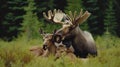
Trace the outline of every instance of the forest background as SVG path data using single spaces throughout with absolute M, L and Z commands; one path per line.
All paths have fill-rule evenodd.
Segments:
M 64 12 L 67 13 L 70 11 L 75 12 L 73 11 L 77 11 L 79 14 L 80 9 L 83 9 L 84 11 L 88 10 L 91 14 L 90 18 L 87 21 L 80 25 L 80 29 L 81 28 L 84 30 L 90 31 L 93 35 L 95 37 L 100 35 L 100 36 L 107 32 L 108 33 L 118 37 L 120 37 L 120 20 L 119 22 L 120 16 L 119 18 L 120 12 L 120 1 L 118 0 L 1 0 L 0 5 L 0 38 L 7 41 L 10 41 L 15 38 L 24 33 L 25 35 L 29 39 L 39 38 L 40 34 L 39 35 L 39 30 L 40 28 L 45 30 L 46 32 L 51 33 L 54 29 L 58 29 L 62 26 L 55 24 L 51 24 L 51 23 L 46 21 L 44 18 L 42 13 L 44 12 L 48 12 L 46 11 L 56 9 L 60 9 Z

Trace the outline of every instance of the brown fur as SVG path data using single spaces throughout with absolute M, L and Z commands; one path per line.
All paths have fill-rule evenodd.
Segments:
M 51 41 L 51 40 L 53 36 L 54 35 L 48 34 L 44 36 L 44 44 L 47 45 L 47 50 L 45 50 L 43 55 L 41 55 L 45 57 L 51 55 L 49 54 L 53 54 L 55 56 L 55 60 L 57 60 L 59 58 L 65 53 L 65 56 L 71 57 L 69 58 L 72 59 L 76 58 L 76 57 L 73 52 L 74 52 L 74 49 L 70 47 L 70 48 L 67 49 L 65 46 L 66 45 L 61 44 L 60 46 L 56 47 L 54 42 Z
M 44 41 L 43 46 L 46 45 L 47 49 L 44 55 L 47 56 L 50 54 L 51 54 L 55 55 L 56 51 L 56 46 L 55 46 L 53 41 L 52 43 L 52 36 L 54 35 L 50 34 L 47 34 L 43 37 Z
M 60 45 L 59 47 L 58 45 L 56 52 L 54 61 L 55 60 L 56 60 L 63 56 L 67 56 L 68 57 L 72 60 L 76 58 L 76 56 L 74 54 L 72 49 L 68 48 L 67 49 L 64 45 Z
M 30 49 L 30 51 L 33 55 L 38 56 L 39 56 L 43 55 L 44 51 L 40 46 L 32 46 Z

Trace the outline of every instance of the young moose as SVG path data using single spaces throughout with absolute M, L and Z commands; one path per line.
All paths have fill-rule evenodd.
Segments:
M 53 39 L 53 34 L 46 34 L 42 32 L 39 32 L 42 34 L 43 38 L 43 47 L 37 46 L 32 46 L 30 49 L 30 53 L 31 51 L 34 55 L 39 56 L 41 56 L 46 57 L 51 54 L 55 55 L 56 51 L 56 47 L 57 48 L 54 43 L 55 41 Z
M 81 10 L 79 14 L 76 13 L 76 10 L 73 14 L 70 10 L 69 15 L 64 13 L 60 10 L 54 10 L 53 13 L 50 9 L 48 12 L 48 17 L 45 12 L 44 14 L 43 12 L 43 14 L 46 20 L 47 19 L 49 21 L 60 24 L 62 24 L 62 28 L 56 31 L 55 35 L 59 35 L 61 36 L 63 40 L 63 44 L 68 45 L 69 45 L 70 42 L 75 50 L 74 52 L 76 55 L 77 56 L 84 58 L 85 58 L 89 55 L 87 54 L 90 54 L 94 56 L 98 55 L 97 54 L 97 49 L 93 38 L 91 34 L 92 33 L 90 33 L 86 31 L 82 31 L 79 27 L 79 25 L 83 23 L 83 22 L 87 20 L 87 18 L 91 15 L 87 10 L 84 14 L 82 10 Z

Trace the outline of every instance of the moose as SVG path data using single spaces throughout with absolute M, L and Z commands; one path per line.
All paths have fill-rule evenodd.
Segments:
M 46 57 L 50 55 L 51 54 L 55 56 L 55 60 L 56 60 L 60 57 L 61 57 L 63 52 L 66 52 L 64 53 L 72 59 L 76 57 L 75 56 L 73 52 L 74 52 L 73 48 L 72 47 L 68 48 L 66 48 L 61 42 L 60 44 L 61 38 L 60 36 L 55 36 L 54 32 L 55 34 L 55 30 L 53 33 L 53 34 L 46 33 L 48 34 L 44 33 L 41 29 L 40 32 L 42 34 L 44 42 L 43 40 L 43 46 L 44 52 L 42 56 Z M 58 42 L 60 43 L 55 43 Z
M 58 29 L 55 33 L 55 35 L 58 35 L 62 37 L 63 44 L 67 46 L 69 48 L 70 45 L 72 45 L 75 51 L 74 52 L 74 53 L 77 57 L 86 58 L 89 54 L 93 56 L 97 56 L 97 48 L 94 40 L 91 33 L 90 33 L 86 31 L 82 31 L 79 26 L 80 25 L 88 19 L 88 17 L 92 14 L 87 11 L 84 12 L 84 14 L 82 8 L 79 14 L 77 14 L 76 10 L 73 14 L 70 10 L 69 13 L 70 14 L 66 14 L 62 12 L 62 11 L 58 9 L 59 10 L 54 9 L 54 11 L 49 10 L 48 12 L 48 16 L 44 11 L 43 13 L 43 17 L 44 15 L 45 19 L 53 23 L 61 24 L 62 26 L 62 28 Z
M 55 42 L 53 38 L 54 35 L 52 34 L 46 33 L 42 31 L 44 30 L 40 30 L 40 34 L 41 34 L 43 38 L 42 37 L 43 41 L 42 47 L 38 46 L 33 46 L 30 48 L 30 52 L 34 54 L 32 55 L 39 56 L 48 57 L 50 54 L 55 55 L 56 53 L 57 45 L 56 47 Z M 59 40 L 60 40 L 60 39 L 59 38 Z M 57 43 L 56 42 L 56 44 L 57 44 Z
M 39 56 L 47 57 L 51 54 L 55 55 L 56 51 L 56 47 L 54 43 L 53 36 L 53 34 L 45 33 L 41 28 L 39 31 L 43 38 L 42 37 L 43 41 L 42 47 L 38 46 L 32 46 L 30 49 L 30 53 L 31 51 L 34 55 Z

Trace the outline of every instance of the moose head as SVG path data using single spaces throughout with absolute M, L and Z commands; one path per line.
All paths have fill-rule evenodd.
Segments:
M 62 28 L 57 31 L 56 33 L 57 35 L 61 35 L 62 37 L 68 35 L 69 32 L 70 34 L 72 30 L 73 30 L 78 26 L 80 25 L 78 24 L 81 24 L 89 17 L 91 13 L 90 14 L 87 10 L 84 14 L 82 8 L 80 12 L 78 16 L 76 11 L 72 14 L 71 10 L 69 13 L 70 14 L 66 14 L 61 11 L 62 10 L 56 10 L 56 9 L 52 12 L 50 9 L 48 12 L 48 17 L 45 12 L 44 14 L 43 12 L 43 14 L 45 18 L 46 19 L 51 22 L 58 23 L 58 24 L 62 24 Z
M 46 19 L 51 22 L 55 23 L 62 24 L 62 28 L 61 28 L 55 32 L 55 35 L 60 35 L 62 37 L 63 41 L 73 42 L 72 43 L 72 45 L 75 50 L 75 52 L 73 52 L 77 55 L 75 56 L 83 57 L 83 58 L 87 57 L 88 54 L 95 55 L 97 55 L 97 51 L 94 40 L 91 34 L 92 33 L 90 33 L 86 31 L 82 31 L 79 27 L 80 23 L 81 24 L 88 19 L 88 17 L 92 14 L 87 11 L 84 12 L 84 14 L 82 8 L 79 14 L 77 14 L 76 10 L 73 14 L 70 10 L 69 14 L 66 14 L 61 11 L 62 10 L 56 10 L 56 9 L 53 11 L 49 10 L 48 13 L 48 14 L 47 16 L 45 12 L 44 11 L 43 15 L 45 18 Z
M 39 31 L 43 37 L 43 49 L 47 51 L 46 54 L 47 55 L 51 53 L 51 54 L 55 54 L 56 53 L 56 49 L 57 47 L 55 43 L 55 42 L 60 43 L 61 41 L 61 37 L 58 35 L 54 35 L 55 29 L 53 33 L 54 34 L 45 33 L 41 28 L 40 31 Z

